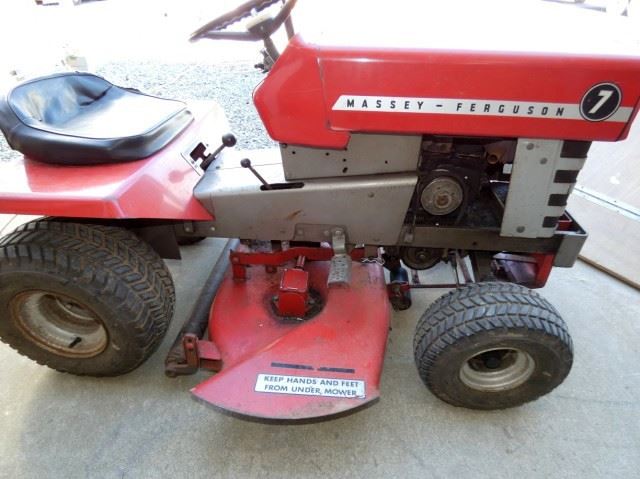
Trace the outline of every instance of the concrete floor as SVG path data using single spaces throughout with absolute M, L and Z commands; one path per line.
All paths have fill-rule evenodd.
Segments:
M 184 250 L 185 260 L 169 262 L 177 284 L 178 308 L 171 331 L 158 352 L 140 368 L 127 376 L 111 379 L 77 378 L 40 367 L 0 344 L 0 478 L 169 477 L 489 477 L 493 478 L 532 477 L 638 477 L 640 462 L 640 293 L 580 262 L 571 270 L 556 269 L 543 294 L 554 303 L 568 322 L 574 337 L 576 356 L 573 370 L 565 383 L 549 395 L 522 407 L 501 412 L 477 412 L 451 407 L 432 396 L 421 384 L 412 361 L 411 341 L 416 318 L 440 292 L 429 292 L 416 299 L 412 310 L 394 314 L 382 381 L 382 399 L 375 406 L 348 417 L 313 425 L 277 426 L 245 421 L 220 414 L 190 398 L 188 390 L 208 374 L 172 379 L 163 376 L 163 358 L 198 293 L 198 286 L 207 274 L 202 257 L 216 258 L 221 242 L 211 239 Z

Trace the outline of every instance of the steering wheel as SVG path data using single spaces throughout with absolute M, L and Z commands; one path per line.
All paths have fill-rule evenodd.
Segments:
M 281 1 L 282 0 L 251 0 L 242 4 L 235 9 L 207 23 L 191 34 L 190 41 L 197 41 L 201 39 L 225 39 L 230 40 L 253 41 L 264 40 L 272 35 L 289 17 L 297 1 L 298 0 L 286 0 L 277 15 L 273 18 L 265 22 L 261 22 L 258 27 L 245 32 L 222 31 L 231 25 L 243 19 L 251 16 Z

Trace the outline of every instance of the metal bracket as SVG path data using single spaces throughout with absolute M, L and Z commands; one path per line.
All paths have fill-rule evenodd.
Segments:
M 323 238 L 322 241 L 330 242 L 335 231 L 341 230 L 346 231 L 345 225 L 327 224 L 311 224 L 299 223 L 295 225 L 293 241 L 312 241 L 316 238 Z
M 187 333 L 183 335 L 181 343 L 182 347 L 175 350 L 167 359 L 165 366 L 165 374 L 170 377 L 175 377 L 181 375 L 188 375 L 196 373 L 201 368 L 218 372 L 222 366 L 222 360 L 220 352 L 213 342 L 198 339 L 197 335 L 191 333 Z
M 334 254 L 331 260 L 330 269 L 327 283 L 329 287 L 336 286 L 347 286 L 350 284 L 352 263 L 351 258 L 347 253 L 346 246 L 346 235 L 343 229 L 336 229 L 332 235 L 332 243 Z
M 217 371 L 221 368 L 221 355 L 218 349 L 213 342 L 198 339 L 196 335 L 188 333 L 184 335 L 182 342 L 185 354 L 186 364 L 191 368 L 195 369 L 202 368 Z
M 209 149 L 209 145 L 207 141 L 198 140 L 193 142 L 189 147 L 180 153 L 182 157 L 191 167 L 198 175 L 202 176 L 204 172 L 200 165 L 208 153 Z M 196 154 L 196 158 L 194 158 L 193 154 Z
M 565 211 L 566 201 L 574 186 L 577 176 L 585 161 L 585 157 L 563 157 L 563 142 L 558 140 L 545 140 L 520 138 L 517 143 L 513 169 L 500 234 L 504 237 L 539 238 L 548 238 L 554 235 L 559 220 Z

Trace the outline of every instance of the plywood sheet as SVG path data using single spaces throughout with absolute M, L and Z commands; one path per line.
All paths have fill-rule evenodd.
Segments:
M 578 178 L 578 184 L 605 195 L 610 198 L 627 204 L 640 210 L 640 116 L 635 122 L 626 141 L 609 143 L 603 142 L 594 142 L 590 150 L 588 160 Z
M 634 220 L 576 195 L 572 195 L 569 201 L 569 210 L 590 235 L 581 252 L 581 258 L 588 262 L 636 288 L 640 288 L 640 222 Z

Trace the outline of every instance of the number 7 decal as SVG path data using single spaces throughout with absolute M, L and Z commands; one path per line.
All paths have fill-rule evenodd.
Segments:
M 618 86 L 612 83 L 602 83 L 596 85 L 589 89 L 582 99 L 580 106 L 580 112 L 583 118 L 589 121 L 603 121 L 610 117 L 617 111 L 621 104 L 622 94 Z
M 591 114 L 595 114 L 610 97 L 614 94 L 614 90 L 603 90 L 605 89 L 598 91 L 598 95 L 601 97 L 599 101 L 590 109 L 588 113 Z

